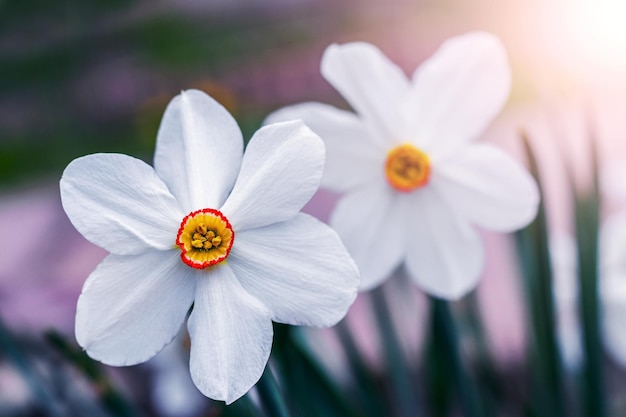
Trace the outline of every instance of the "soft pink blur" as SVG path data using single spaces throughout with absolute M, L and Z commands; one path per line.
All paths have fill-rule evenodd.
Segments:
M 86 278 L 107 253 L 88 242 L 73 228 L 62 209 L 58 189 L 55 185 L 30 189 L 5 195 L 0 200 L 0 229 L 4 237 L 0 241 L 0 318 L 15 330 L 37 332 L 51 327 L 73 336 L 76 301 Z

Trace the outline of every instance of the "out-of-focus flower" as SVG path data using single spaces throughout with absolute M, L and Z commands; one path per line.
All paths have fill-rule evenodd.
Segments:
M 269 116 L 268 122 L 301 119 L 325 140 L 328 151 L 323 187 L 345 194 L 331 216 L 330 223 L 339 233 L 361 270 L 362 291 L 377 286 L 404 262 L 413 280 L 428 293 L 445 298 L 458 298 L 473 288 L 479 279 L 483 263 L 483 245 L 474 226 L 502 232 L 512 231 L 528 224 L 535 216 L 539 199 L 538 188 L 528 173 L 508 155 L 488 144 L 473 143 L 505 103 L 510 87 L 510 72 L 503 46 L 497 39 L 487 33 L 471 33 L 447 41 L 434 56 L 421 65 L 410 80 L 374 46 L 364 43 L 332 45 L 325 51 L 321 65 L 322 74 L 354 108 L 356 114 L 318 103 L 306 103 L 281 109 Z
M 626 366 L 626 330 L 623 319 L 626 311 L 626 212 L 622 211 L 611 216 L 604 221 L 600 230 L 599 249 L 599 270 L 598 295 L 600 299 L 602 323 L 602 337 L 607 350 L 621 365 Z M 554 272 L 554 293 L 557 305 L 557 316 L 559 328 L 559 343 L 564 361 L 571 369 L 579 366 L 583 358 L 578 310 L 579 293 L 577 276 L 576 244 L 572 236 L 562 235 L 553 239 L 550 246 Z
M 233 117 L 219 104 L 202 92 L 191 90 L 178 95 L 166 109 L 157 138 L 154 169 L 140 160 L 117 154 L 95 154 L 76 159 L 68 165 L 61 180 L 62 205 L 76 229 L 88 239 L 111 253 L 87 279 L 77 306 L 76 338 L 91 357 L 111 365 L 130 365 L 148 360 L 174 339 L 193 304 L 187 326 L 191 337 L 190 366 L 192 380 L 204 395 L 231 403 L 243 395 L 260 377 L 269 358 L 272 340 L 272 321 L 329 327 L 342 318 L 355 298 L 359 281 L 356 267 L 336 233 L 318 220 L 298 212 L 317 190 L 324 166 L 324 143 L 300 121 L 265 126 L 253 135 L 244 156 L 242 135 Z

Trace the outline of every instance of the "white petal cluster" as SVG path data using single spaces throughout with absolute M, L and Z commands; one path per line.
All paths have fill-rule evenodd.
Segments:
M 376 48 L 368 43 L 352 43 L 329 46 L 322 57 L 321 74 L 339 91 L 352 107 L 355 113 L 318 103 L 305 103 L 280 109 L 268 117 L 268 122 L 301 119 L 325 140 L 328 154 L 322 186 L 343 194 L 329 221 L 340 235 L 361 270 L 362 290 L 368 290 L 380 284 L 401 264 L 405 264 L 414 281 L 424 290 L 435 296 L 451 299 L 461 297 L 477 285 L 483 266 L 483 246 L 475 226 L 501 232 L 509 232 L 527 225 L 536 215 L 539 199 L 538 189 L 532 177 L 513 159 L 492 145 L 474 142 L 504 105 L 510 89 L 510 71 L 503 46 L 494 36 L 478 32 L 450 39 L 409 78 Z M 407 142 L 427 154 L 430 160 L 430 178 L 427 184 L 410 192 L 399 191 L 390 185 L 385 176 L 385 164 L 389 151 Z
M 355 298 L 359 283 L 357 268 L 334 230 L 300 211 L 317 190 L 324 166 L 324 143 L 300 121 L 265 126 L 252 137 L 244 155 L 242 133 L 229 112 L 201 91 L 192 90 L 181 93 L 168 104 L 158 133 L 154 167 L 129 156 L 117 154 L 95 154 L 76 159 L 65 170 L 60 184 L 63 207 L 73 224 L 84 237 L 111 253 L 87 279 L 77 305 L 76 339 L 91 357 L 111 365 L 133 365 L 150 359 L 175 338 L 193 305 L 187 324 L 191 339 L 190 366 L 193 382 L 206 396 L 230 403 L 244 394 L 258 381 L 268 361 L 273 337 L 272 321 L 328 327 L 342 318 Z M 205 208 L 218 209 L 228 218 L 237 237 L 226 261 L 205 269 L 193 269 L 181 261 L 181 251 L 175 244 L 181 221 L 188 213 Z

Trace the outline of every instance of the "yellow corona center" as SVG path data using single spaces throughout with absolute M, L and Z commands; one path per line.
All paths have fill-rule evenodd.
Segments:
M 234 239 L 234 232 L 228 220 L 220 211 L 208 208 L 192 212 L 186 216 L 181 223 L 177 236 L 176 243 L 182 250 L 181 259 L 188 265 L 194 268 L 201 269 L 214 265 L 225 260 L 230 252 Z
M 403 144 L 389 151 L 385 166 L 385 172 L 387 180 L 391 186 L 400 191 L 405 192 L 409 192 L 414 190 L 427 184 L 430 176 L 430 160 L 427 154 L 410 144 Z

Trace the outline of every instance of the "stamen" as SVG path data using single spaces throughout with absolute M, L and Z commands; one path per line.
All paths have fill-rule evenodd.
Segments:
M 430 160 L 427 154 L 410 144 L 403 144 L 391 150 L 388 155 L 385 167 L 385 171 L 387 179 L 390 185 L 399 191 L 406 192 L 412 191 L 427 184 L 430 176 Z
M 208 208 L 192 212 L 186 216 L 181 223 L 177 236 L 176 243 L 182 250 L 181 259 L 188 265 L 194 268 L 201 269 L 214 265 L 225 260 L 230 252 L 234 239 L 234 232 L 228 220 L 220 211 Z

